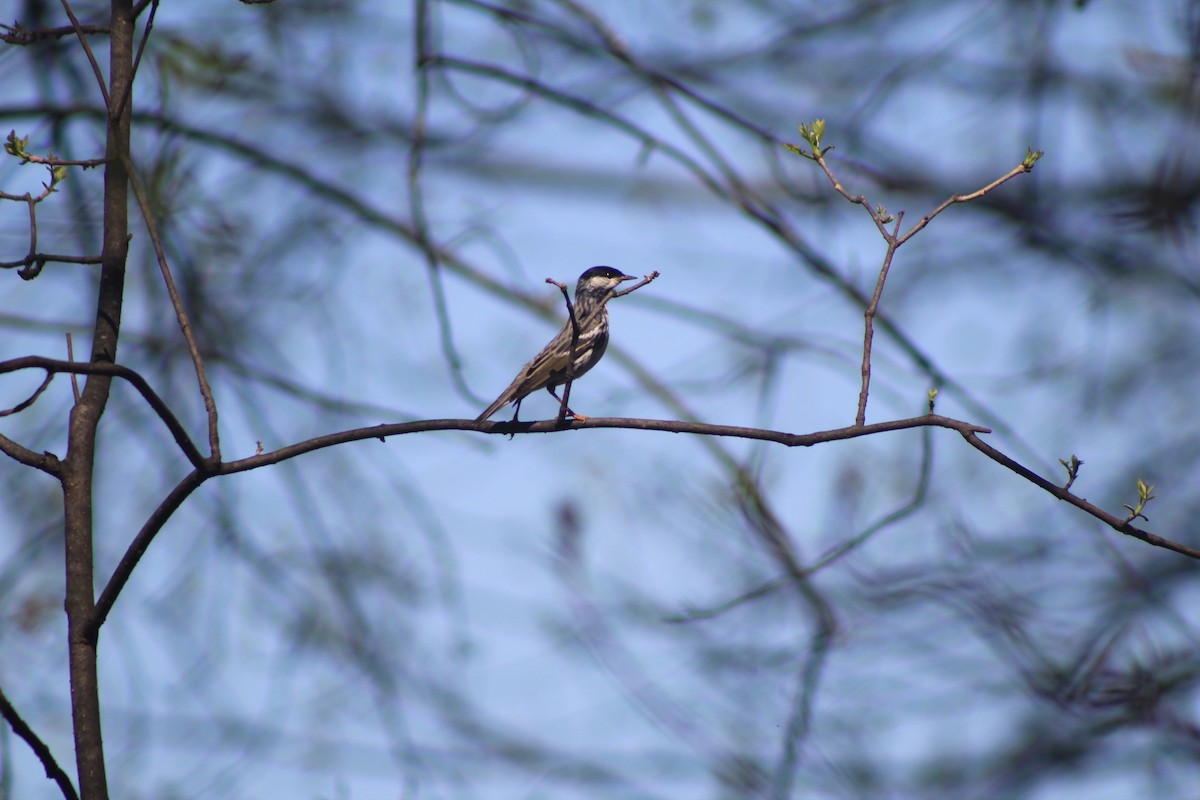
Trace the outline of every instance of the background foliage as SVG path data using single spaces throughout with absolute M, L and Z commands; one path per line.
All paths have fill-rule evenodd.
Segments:
M 572 391 L 572 406 L 595 416 L 691 418 L 804 432 L 851 424 L 858 387 L 863 295 L 872 288 L 884 246 L 865 215 L 833 193 L 817 167 L 784 151 L 798 121 L 826 118 L 830 162 L 848 188 L 915 220 L 953 193 L 975 190 L 1018 164 L 1028 146 L 1047 151 L 1035 172 L 941 216 L 897 255 L 883 303 L 869 422 L 921 414 L 934 386 L 940 412 L 994 428 L 990 441 L 1050 477 L 1073 452 L 1086 462 L 1074 489 L 1112 512 L 1135 500 L 1137 477 L 1158 486 L 1149 528 L 1195 547 L 1197 460 L 1197 128 L 1200 3 L 1127 4 L 1052 0 L 612 3 L 575 0 L 215 3 L 173 0 L 158 8 L 137 75 L 132 153 L 213 382 L 227 459 L 343 428 L 421 418 L 474 417 L 563 318 L 547 276 L 569 281 L 594 263 L 663 277 L 613 307 L 614 343 L 607 360 Z M 100 647 L 106 753 L 112 794 L 124 797 L 1186 797 L 1198 775 L 1196 564 L 1115 533 L 982 458 L 949 432 L 924 429 L 805 449 L 628 431 L 584 431 L 513 439 L 444 432 L 357 443 L 204 485 L 164 528 L 109 617 Z M 62 502 L 47 477 L 9 461 L 0 484 L 0 685 L 65 766 L 73 760 L 62 607 Z M 0 48 L 0 117 L 38 152 L 79 160 L 102 157 L 105 125 L 95 80 L 76 39 L 60 35 Z M 95 505 L 97 575 L 108 576 L 149 512 L 188 469 L 157 419 L 128 385 L 117 384 L 101 428 Z M 205 410 L 143 226 L 134 228 L 119 361 L 143 373 L 202 441 Z M 94 266 L 53 263 L 31 282 L 5 270 L 0 315 L 4 355 L 65 356 L 64 331 L 86 342 L 96 293 Z M 37 213 L 40 250 L 98 253 L 102 169 L 74 169 Z M 62 451 L 72 392 L 62 376 L 32 408 L 0 421 L 0 431 L 35 451 Z M 52 796 L 37 761 L 6 727 L 0 739 L 7 796 Z M 29 244 L 27 208 L 0 202 L 0 261 L 20 258 Z M 29 0 L 9 14 L 27 31 L 67 25 L 60 4 Z M 8 158 L 0 167 L 3 192 L 38 192 L 46 172 Z M 0 407 L 28 397 L 41 375 L 18 373 L 0 381 Z M 97 4 L 74 7 L 82 22 L 103 24 L 107 13 Z M 783 581 L 786 550 L 812 573 Z M 529 400 L 528 418 L 550 418 L 550 402 Z

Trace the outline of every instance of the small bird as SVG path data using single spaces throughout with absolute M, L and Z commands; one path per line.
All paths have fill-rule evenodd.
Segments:
M 609 340 L 607 303 L 621 282 L 637 279 L 609 266 L 595 266 L 583 272 L 577 283 L 573 308 L 574 322 L 569 318 L 563 328 L 538 354 L 521 369 L 511 384 L 475 421 L 485 421 L 506 404 L 516 403 L 513 421 L 517 421 L 521 400 L 543 387 L 561 403 L 553 388 L 579 378 L 599 362 L 606 349 Z M 575 354 L 574 368 L 570 370 L 572 350 Z M 582 418 L 567 409 L 576 420 Z

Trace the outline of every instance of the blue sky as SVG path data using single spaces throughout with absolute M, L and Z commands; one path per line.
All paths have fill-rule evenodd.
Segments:
M 752 681 L 704 662 L 702 643 L 725 639 L 733 650 L 803 653 L 810 622 L 784 598 L 728 613 L 700 629 L 663 623 L 662 611 L 715 605 L 777 575 L 777 566 L 731 510 L 729 479 L 710 441 L 620 430 L 506 438 L 444 432 L 364 442 L 206 485 L 164 529 L 118 604 L 102 638 L 106 736 L 113 790 L 193 796 L 393 797 L 406 779 L 421 784 L 421 796 L 589 796 L 546 770 L 510 771 L 474 753 L 434 703 L 440 682 L 465 689 L 475 715 L 515 734 L 609 768 L 630 782 L 612 796 L 710 796 L 712 759 L 727 752 L 771 750 L 796 689 L 785 668 Z M 624 352 L 664 382 L 704 421 L 810 432 L 853 422 L 863 313 L 756 225 L 716 199 L 675 163 L 605 126 L 537 100 L 492 136 L 473 131 L 462 98 L 497 109 L 517 96 L 481 80 L 436 86 L 431 128 L 469 141 L 475 161 L 452 149 L 429 154 L 424 183 L 431 231 L 473 267 L 558 306 L 546 276 L 569 282 L 594 263 L 662 278 L 613 306 L 613 353 L 572 390 L 572 406 L 591 416 L 671 417 L 622 364 Z M 1031 592 L 1065 632 L 1087 625 L 1088 575 L 1105 575 L 1110 547 L 1137 561 L 1142 545 L 1117 539 L 940 431 L 935 433 L 930 497 L 921 513 L 886 530 L 817 579 L 836 602 L 843 625 L 825 672 L 801 773 L 813 797 L 841 797 L 837 763 L 863 741 L 904 780 L 930 755 L 986 748 L 1027 710 L 1001 668 L 1007 663 L 946 607 L 909 619 L 860 603 L 875 576 L 1042 528 L 1055 559 L 1078 571 L 1069 582 L 1050 563 L 1024 573 L 1000 562 L 991 576 L 1000 591 Z M 1139 465 L 1130 457 L 1147 425 L 1192 425 L 1178 408 L 1151 422 L 1138 404 L 1095 407 L 1088 390 L 1167 324 L 1166 287 L 1096 294 L 1084 267 L 1036 258 L 988 214 L 956 206 L 898 252 L 882 308 L 971 395 L 943 392 L 938 411 L 1007 429 L 990 440 L 1049 475 L 1073 451 L 1087 460 L 1085 495 L 1114 511 L 1127 501 Z M 262 365 L 323 393 L 380 409 L 330 418 L 267 390 L 245 392 L 225 374 L 216 391 L 229 459 L 340 428 L 417 418 L 473 418 L 556 328 L 446 272 L 446 302 L 471 399 L 454 390 L 420 253 L 400 240 L 334 209 L 306 247 L 257 275 L 253 248 L 224 258 L 209 252 L 199 273 L 234 301 L 243 284 L 263 298 L 250 330 L 274 355 Z M 799 65 L 732 78 L 765 129 L 796 142 L 795 123 L 827 117 L 833 167 L 846 184 L 914 220 L 930 209 L 891 198 L 857 168 L 885 155 L 935 179 L 973 175 L 968 192 L 1013 168 L 1031 145 L 1048 151 L 1036 170 L 997 191 L 1012 201 L 1104 169 L 1146 170 L 1171 136 L 1156 116 L 1108 127 L 1071 92 L 1036 116 L 1015 100 L 970 92 L 972 69 L 985 76 L 1021 59 L 1032 20 L 1013 19 L 1010 4 L 980 1 L 951 16 L 912 14 L 876 28 L 889 56 L 876 84 L 849 83 L 850 66 L 871 55 L 869 34 Z M 920 433 L 904 432 L 798 451 L 731 440 L 714 445 L 757 471 L 805 564 L 904 503 L 916 486 Z M 291 31 L 284 55 L 298 94 L 304 76 L 323 75 L 362 105 L 409 119 L 413 94 L 407 21 L 365 5 L 345 26 Z M 248 104 L 229 104 L 189 88 L 170 101 L 179 117 L 252 141 L 406 219 L 405 152 L 355 160 L 355 144 L 289 128 Z M 155 502 L 184 472 L 157 420 L 118 386 L 109 430 L 124 446 L 101 461 L 97 568 L 105 576 Z M 860 208 L 786 201 L 760 144 L 695 109 L 688 111 L 747 183 L 779 205 L 811 246 L 860 288 L 873 286 L 884 245 Z M 1134 53 L 1180 54 L 1171 5 L 1061 13 L 1049 50 L 1058 62 L 1097 79 L 1130 77 Z M 709 3 L 718 25 L 687 27 L 660 6 L 608 4 L 601 11 L 634 52 L 738 53 L 774 36 L 762 19 Z M 61 624 L 9 640 L 0 679 L 63 761 L 71 761 Z M 218 149 L 188 149 L 182 195 L 222 197 L 232 221 L 277 231 L 299 191 Z M 54 326 L 6 325 L 7 353 L 61 355 L 61 322 L 85 323 L 91 303 L 83 270 L 59 266 L 34 283 L 10 282 L 0 312 L 54 321 Z M 546 77 L 597 97 L 700 159 L 648 91 L 623 80 L 616 66 L 574 63 Z M 877 337 L 870 421 L 919 415 L 930 383 L 892 341 Z M 485 15 L 438 4 L 440 48 L 516 68 L 524 52 Z M 793 341 L 769 393 L 744 376 L 750 352 L 698 324 L 701 313 L 715 313 Z M 127 321 L 132 336 L 167 319 L 138 233 Z M 21 432 L 36 448 L 60 448 L 69 384 L 60 379 Z M 268 47 L 252 15 L 288 13 L 280 6 L 222 10 L 230 49 Z M 1126 797 L 1142 776 L 1105 774 L 1053 789 L 1046 797 Z M 360 633 L 396 681 L 393 695 L 351 662 L 340 639 Z M 566 503 L 582 518 L 581 573 L 560 560 L 556 516 Z M 818 198 L 833 193 L 812 163 L 779 155 L 794 188 Z M 10 739 L 15 787 L 33 797 L 48 788 L 30 755 Z M 173 363 L 167 389 L 200 439 L 200 401 Z M 156 43 L 212 11 L 178 2 L 161 8 Z M 43 232 L 66 248 L 79 229 L 65 204 L 46 207 Z M 22 578 L 14 597 L 54 596 L 59 576 L 47 567 Z M 24 252 L 13 204 L 0 204 L 5 252 Z M 555 408 L 547 395 L 523 404 L 526 419 L 550 417 Z M 347 596 L 333 554 L 361 570 Z M 839 133 L 866 116 L 871 136 L 846 143 Z M 129 348 L 139 369 L 165 374 L 145 348 Z M 5 379 L 3 406 L 36 378 Z M 4 164 L 0 179 L 8 189 L 31 172 Z M 1168 625 L 1146 647 L 1175 642 L 1185 627 Z M 6 105 L 28 99 L 18 80 L 0 91 Z M 1183 516 L 1184 503 L 1154 516 L 1169 526 Z M 5 69 L 29 69 L 11 50 L 0 54 Z M 51 483 L 31 481 L 52 509 Z M 94 192 L 97 172 L 71 178 Z M 46 134 L 35 118 L 18 131 Z M 667 314 L 664 300 L 693 311 Z

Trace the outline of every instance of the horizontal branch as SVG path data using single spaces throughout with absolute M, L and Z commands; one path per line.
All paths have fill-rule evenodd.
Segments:
M 464 430 L 503 435 L 542 433 L 595 428 L 613 428 L 730 437 L 773 442 L 789 447 L 805 447 L 892 431 L 930 427 L 939 427 L 957 431 L 973 446 L 992 459 L 1060 499 L 1072 504 L 1119 532 L 1200 561 L 1200 550 L 1177 543 L 1136 527 L 1127 520 L 1111 514 L 1045 479 L 981 440 L 977 434 L 992 433 L 989 428 L 938 415 L 927 416 L 847 427 L 808 434 L 795 434 L 766 429 L 664 420 L 613 418 L 591 418 L 586 420 L 523 422 L 478 422 L 471 420 L 427 420 L 382 425 L 330 434 L 236 461 L 220 463 L 217 474 L 231 474 L 281 462 L 316 450 L 348 442 L 376 438 L 382 441 L 388 436 L 440 430 Z
M 45 263 L 101 264 L 101 257 L 97 255 L 68 255 L 33 252 L 22 258 L 11 261 L 0 262 L 0 269 L 27 268 L 37 265 L 39 273 Z
M 46 39 L 59 39 L 75 35 L 76 31 L 75 27 L 69 25 L 47 28 L 31 29 L 25 28 L 15 22 L 13 25 L 0 24 L 0 40 L 7 44 L 18 45 L 29 45 Z M 109 30 L 108 25 L 86 24 L 80 24 L 80 28 L 87 35 L 107 34 Z
M 281 462 L 316 450 L 349 442 L 375 438 L 384 441 L 386 437 L 420 432 L 462 430 L 504 435 L 550 433 L 568 430 L 607 428 L 654 431 L 740 438 L 774 442 L 790 447 L 806 446 L 898 430 L 925 427 L 943 427 L 963 433 L 991 433 L 989 429 L 966 422 L 935 415 L 849 427 L 808 434 L 795 434 L 765 429 L 681 421 L 621 418 L 591 418 L 584 420 L 521 422 L 499 422 L 451 419 L 429 420 L 387 424 L 329 434 L 243 459 L 220 463 L 217 474 L 231 474 Z
M 390 436 L 439 431 L 467 431 L 503 435 L 546 433 L 603 428 L 670 432 L 774 442 L 789 447 L 802 447 L 907 429 L 938 427 L 956 431 L 989 457 L 1062 500 L 1072 504 L 1120 532 L 1191 558 L 1200 559 L 1200 551 L 1144 531 L 1055 485 L 980 440 L 978 435 L 992 432 L 988 428 L 968 422 L 933 414 L 924 416 L 865 425 L 858 425 L 807 434 L 795 434 L 766 429 L 680 421 L 624 418 L 598 418 L 528 422 L 499 422 L 458 419 L 436 419 L 386 424 L 331 433 L 234 461 L 201 463 L 172 489 L 143 525 L 99 597 L 85 634 L 94 640 L 114 603 L 154 538 L 187 497 L 210 478 L 244 472 L 276 464 L 329 447 L 372 439 L 383 442 Z

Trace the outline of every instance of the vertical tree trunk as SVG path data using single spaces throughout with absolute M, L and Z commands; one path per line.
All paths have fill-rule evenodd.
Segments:
M 97 637 L 86 632 L 94 607 L 92 504 L 96 432 L 109 396 L 111 379 L 103 376 L 90 376 L 70 416 L 67 453 L 62 472 L 65 518 L 66 596 L 72 712 L 79 791 L 82 800 L 108 800 L 101 726 L 97 661 Z M 134 21 L 131 0 L 112 1 L 109 70 L 109 111 L 107 127 L 102 258 L 91 362 L 115 363 L 120 324 L 128 243 L 128 176 L 122 160 L 129 152 L 132 97 L 121 101 L 131 89 Z

